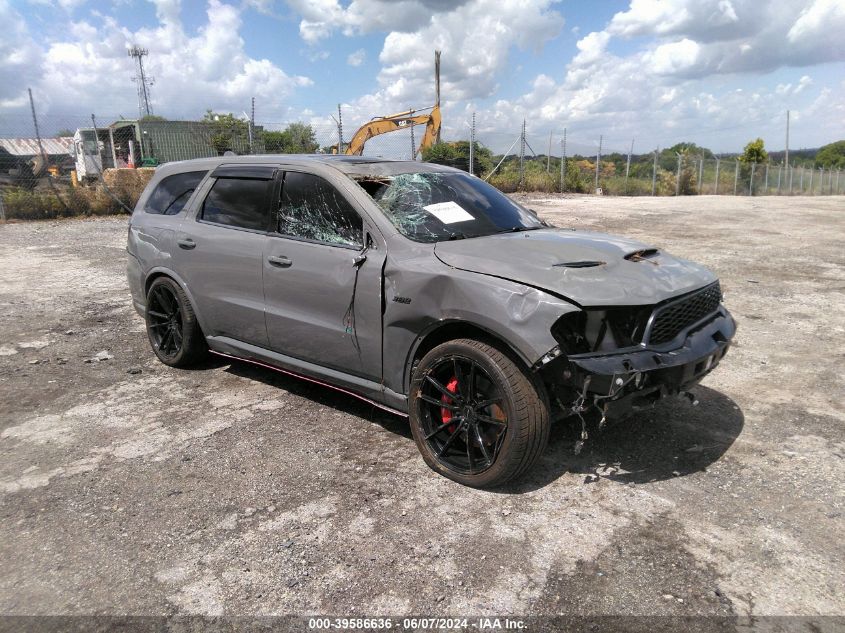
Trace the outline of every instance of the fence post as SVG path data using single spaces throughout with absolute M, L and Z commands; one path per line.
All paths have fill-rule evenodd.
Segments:
M 522 188 L 524 181 L 524 166 L 525 148 L 526 140 L 525 136 L 526 126 L 526 122 L 524 118 L 521 132 L 520 143 L 519 168 L 519 187 Z
M 0 191 L 0 221 L 5 221 L 6 217 L 5 210 L 3 202 L 3 194 L 1 189 Z
M 626 164 L 625 185 L 625 194 L 628 195 L 628 183 L 630 168 L 632 152 L 633 152 L 634 139 L 632 139 L 631 146 L 629 150 Z
M 791 167 L 793 168 L 789 168 L 789 195 L 793 195 L 793 179 L 795 166 Z
M 476 127 L 476 114 L 474 111 L 472 114 L 472 120 L 470 132 L 470 140 L 469 163 L 469 170 L 470 174 L 474 174 L 474 151 Z
M 753 182 L 756 163 L 754 161 L 751 165 L 751 169 L 749 187 L 749 196 L 753 196 Z
M 824 195 L 824 166 L 820 167 L 820 192 L 819 190 L 820 195 Z
M 799 178 L 799 186 L 801 194 L 802 195 L 803 195 L 804 189 L 803 185 L 805 168 L 802 164 L 801 171 Z
M 767 162 L 765 165 L 765 174 L 764 185 L 765 195 L 768 195 L 769 191 L 768 190 L 768 181 L 769 169 L 769 165 Z
M 652 197 L 655 196 L 656 188 L 656 175 L 657 163 L 659 151 L 659 146 L 654 153 L 653 169 L 652 182 L 652 188 L 651 193 Z
M 781 191 L 781 181 L 782 169 L 783 165 L 782 164 L 778 166 L 778 173 L 777 190 L 777 194 L 780 195 Z
M 835 187 L 835 191 L 836 195 L 839 195 L 839 180 L 841 171 L 840 167 L 838 170 L 837 168 L 837 173 Z
M 714 195 L 718 195 L 719 180 L 720 164 L 720 158 L 716 156 L 716 169 L 715 176 Z
M 682 161 L 682 154 L 676 152 L 678 159 L 677 171 L 676 178 L 676 190 L 675 195 L 678 196 L 680 195 L 680 176 Z
M 600 135 L 600 138 L 598 147 L 596 165 L 595 188 L 595 192 L 597 192 L 599 187 L 599 175 L 601 156 L 602 143 L 603 139 L 603 135 Z
M 566 142 L 567 130 L 568 129 L 564 128 L 562 141 L 561 142 L 562 151 L 561 152 L 561 171 L 560 190 L 562 194 L 565 190 L 566 162 Z
M 739 164 L 739 160 L 735 161 L 735 178 L 734 191 L 734 195 L 737 195 L 738 185 Z
M 699 165 L 698 188 L 698 194 L 701 195 L 703 187 L 703 169 L 704 157 L 702 154 L 699 158 Z
M 813 185 L 814 173 L 814 168 L 811 168 L 810 175 L 809 191 L 809 195 L 814 195 Z

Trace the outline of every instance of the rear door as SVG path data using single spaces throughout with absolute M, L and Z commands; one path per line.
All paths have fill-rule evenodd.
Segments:
M 281 177 L 280 195 L 274 200 L 275 214 L 274 230 L 268 239 L 264 261 L 264 286 L 267 328 L 271 348 L 280 353 L 373 380 L 381 379 L 381 278 L 385 252 L 384 243 L 352 196 L 322 176 L 288 169 Z
M 269 346 L 264 316 L 263 275 L 263 254 L 270 225 L 270 202 L 275 168 L 266 166 L 238 166 L 220 166 L 213 172 L 194 216 L 187 218 L 180 227 L 173 252 L 175 268 L 188 285 L 208 336 L 223 336 L 263 347 Z

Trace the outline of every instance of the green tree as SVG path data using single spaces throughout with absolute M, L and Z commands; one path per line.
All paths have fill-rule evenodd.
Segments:
M 827 168 L 845 168 L 845 140 L 841 140 L 824 146 L 820 148 L 815 158 L 816 163 L 820 166 Z
M 144 116 L 139 119 L 140 122 L 163 122 L 168 120 L 163 116 L 150 114 Z
M 290 123 L 284 131 L 265 131 L 263 136 L 266 152 L 273 153 L 295 154 L 300 153 L 315 153 L 319 148 L 315 133 L 311 125 L 300 122 Z
M 470 142 L 466 140 L 451 142 L 444 142 L 433 145 L 424 149 L 422 155 L 423 161 L 452 166 L 468 171 L 469 165 Z M 493 156 L 490 149 L 476 142 L 474 148 L 474 175 L 485 177 L 492 169 L 494 165 Z
M 201 122 L 207 123 L 211 129 L 210 134 L 210 142 L 218 155 L 222 155 L 227 151 L 232 151 L 236 148 L 248 147 L 248 124 L 244 121 L 238 119 L 231 113 L 216 113 L 208 108 Z
M 54 136 L 55 138 L 64 137 L 70 137 L 74 136 L 75 132 L 74 131 L 69 129 L 70 128 L 64 128 L 59 130 L 58 130 Z
M 752 162 L 759 164 L 768 162 L 769 158 L 767 153 L 764 148 L 764 140 L 758 137 L 757 139 L 746 144 L 743 153 L 739 156 L 739 161 L 749 166 Z

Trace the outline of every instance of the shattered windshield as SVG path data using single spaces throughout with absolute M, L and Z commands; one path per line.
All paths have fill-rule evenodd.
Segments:
M 358 182 L 378 204 L 389 219 L 403 235 L 415 241 L 424 242 L 469 238 L 511 231 L 533 230 L 545 226 L 537 217 L 482 180 L 463 173 L 428 173 L 397 174 L 392 176 L 359 178 Z

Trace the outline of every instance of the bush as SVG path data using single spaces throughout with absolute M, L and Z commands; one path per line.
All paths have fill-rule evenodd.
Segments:
M 32 190 L 13 188 L 6 189 L 2 192 L 5 211 L 7 219 L 40 220 L 74 216 L 123 214 L 127 213 L 121 202 L 131 209 L 136 203 L 146 185 L 152 177 L 154 169 L 117 169 L 104 171 L 104 179 L 112 193 L 120 202 L 108 194 L 100 183 L 90 186 L 70 187 L 60 184 L 55 185 L 59 198 L 49 187 Z

